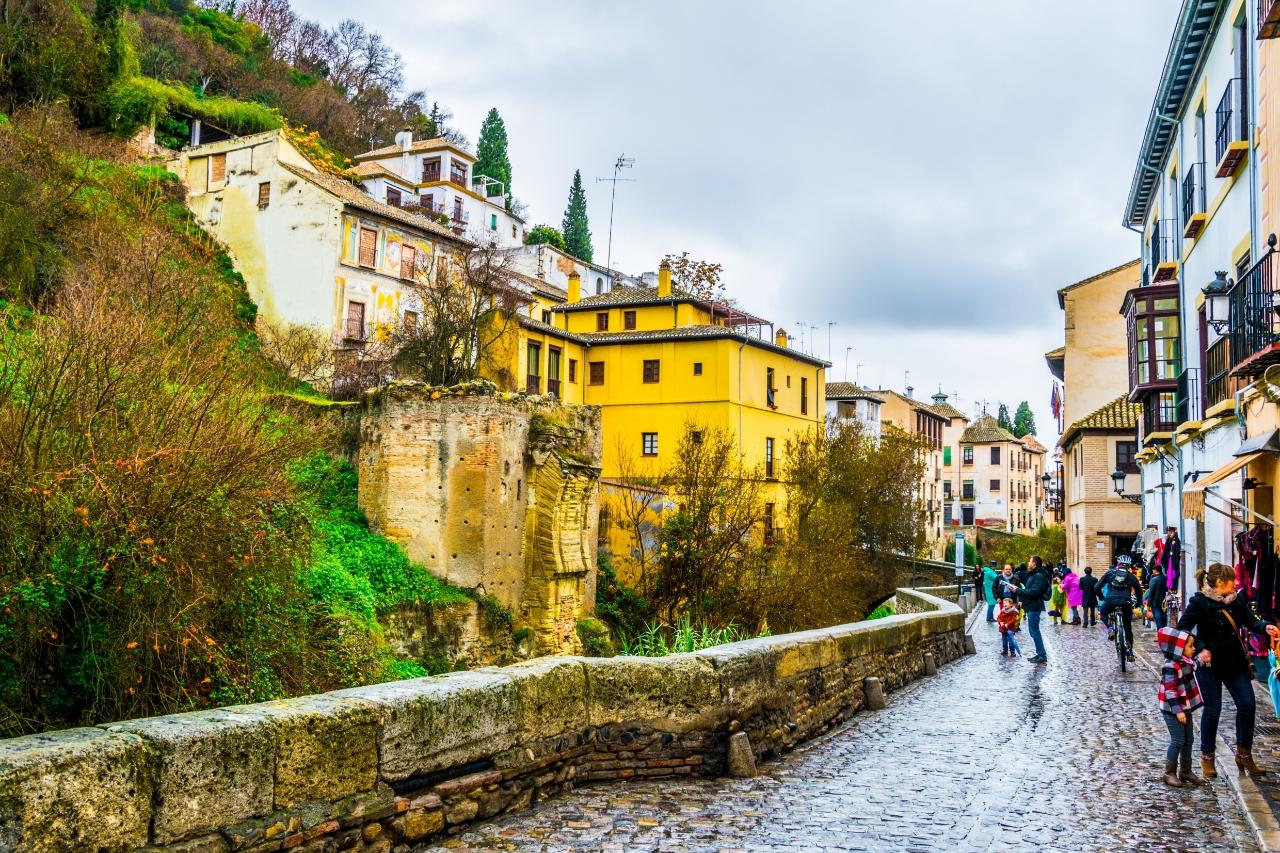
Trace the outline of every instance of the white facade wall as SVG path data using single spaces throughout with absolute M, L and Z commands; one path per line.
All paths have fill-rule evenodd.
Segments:
M 829 421 L 850 419 L 859 421 L 867 433 L 878 438 L 881 434 L 880 403 L 866 399 L 846 400 L 828 399 L 826 401 L 826 416 Z

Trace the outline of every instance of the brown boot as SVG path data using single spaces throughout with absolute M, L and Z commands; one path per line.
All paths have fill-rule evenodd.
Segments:
M 1264 770 L 1255 763 L 1250 753 L 1242 752 L 1237 751 L 1235 759 L 1236 764 L 1239 769 L 1246 772 L 1250 777 L 1260 777 L 1265 775 L 1267 771 Z
M 1178 788 L 1183 787 L 1178 777 L 1178 767 L 1176 761 L 1166 761 L 1164 768 L 1163 782 L 1170 787 Z
M 1186 784 L 1196 786 L 1205 784 L 1205 780 L 1194 774 L 1190 756 L 1184 755 L 1179 758 L 1179 767 L 1178 776 L 1179 780 Z
M 1214 761 L 1214 757 L 1212 754 L 1206 755 L 1202 754 L 1200 761 L 1202 773 L 1205 779 L 1214 779 L 1218 777 Z

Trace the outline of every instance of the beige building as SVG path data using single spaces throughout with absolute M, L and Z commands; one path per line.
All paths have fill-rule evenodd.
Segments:
M 954 467 L 958 481 L 952 488 L 957 495 L 961 526 L 975 526 L 1027 535 L 1033 534 L 1045 520 L 1044 490 L 1040 479 L 1044 471 L 1045 449 L 1032 435 L 1020 439 L 1000 426 L 992 415 L 982 415 L 962 431 L 959 441 L 959 465 Z
M 938 411 L 934 406 L 915 399 L 911 396 L 914 389 L 908 387 L 906 395 L 887 389 L 876 389 L 873 394 L 882 400 L 880 407 L 881 422 L 891 424 L 907 432 L 921 436 L 929 446 L 918 494 L 925 504 L 927 537 L 931 552 L 938 556 L 945 545 L 943 541 L 943 464 L 944 432 L 950 423 L 950 415 Z
M 1061 500 L 1068 564 L 1077 569 L 1090 564 L 1098 571 L 1107 566 L 1118 549 L 1127 549 L 1142 526 L 1140 506 L 1115 494 L 1110 474 L 1118 468 L 1127 474 L 1125 491 L 1131 495 L 1139 491 L 1136 432 L 1142 406 L 1128 402 L 1129 372 L 1126 320 L 1119 312 L 1127 292 L 1141 284 L 1140 261 L 1134 260 L 1058 290 L 1059 304 L 1064 313 L 1064 346 L 1045 355 L 1052 374 L 1064 384 L 1062 422 L 1066 425 L 1058 445 L 1062 457 Z

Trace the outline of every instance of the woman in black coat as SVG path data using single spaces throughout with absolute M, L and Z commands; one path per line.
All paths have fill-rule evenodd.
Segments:
M 1256 707 L 1252 684 L 1253 674 L 1239 631 L 1245 628 L 1258 635 L 1278 635 L 1280 630 L 1259 618 L 1245 597 L 1236 592 L 1234 569 L 1218 562 L 1197 572 L 1198 591 L 1190 600 L 1177 626 L 1180 631 L 1195 631 L 1200 663 L 1196 676 L 1203 698 L 1205 710 L 1202 726 L 1202 770 L 1209 779 L 1217 776 L 1214 760 L 1217 727 L 1220 718 L 1223 686 L 1229 691 L 1236 705 L 1236 765 L 1254 777 L 1263 773 L 1251 756 Z
M 1092 567 L 1085 567 L 1084 575 L 1079 582 L 1079 587 L 1082 593 L 1082 604 L 1084 611 L 1082 625 L 1086 627 L 1096 626 L 1097 622 L 1098 592 L 1098 578 L 1094 576 Z

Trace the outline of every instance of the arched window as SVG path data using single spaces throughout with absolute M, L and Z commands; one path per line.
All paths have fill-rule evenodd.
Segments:
M 596 294 L 598 295 L 603 293 L 603 278 L 598 276 L 596 283 Z

